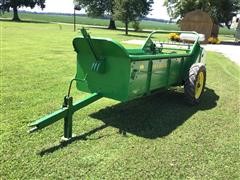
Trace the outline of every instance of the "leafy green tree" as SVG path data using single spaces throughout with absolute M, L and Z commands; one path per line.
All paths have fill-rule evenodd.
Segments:
M 128 35 L 128 26 L 129 22 L 133 22 L 138 20 L 144 17 L 151 11 L 151 7 L 153 3 L 153 0 L 115 0 L 114 15 L 115 18 L 122 21 L 124 24 L 125 22 L 125 34 Z
M 34 8 L 36 5 L 41 7 L 42 9 L 45 8 L 45 0 L 1 0 L 0 4 L 0 8 L 3 12 L 5 11 L 9 11 L 11 7 L 13 10 L 13 21 L 20 21 L 20 19 L 18 15 L 18 8 L 21 7 L 25 6 L 26 7 Z
M 109 27 L 107 28 L 112 29 L 116 29 L 115 21 L 114 20 L 112 16 L 114 12 L 114 0 L 76 0 L 74 1 L 78 2 L 81 7 L 86 9 L 87 15 L 93 17 L 97 17 L 102 16 L 106 14 L 110 16 L 110 20 Z
M 169 16 L 176 18 L 180 17 L 181 18 L 185 16 L 185 14 L 191 11 L 198 9 L 200 9 L 205 12 L 208 12 L 214 21 L 214 23 L 221 25 L 223 22 L 228 28 L 230 27 L 230 23 L 229 23 L 236 12 L 240 10 L 240 0 L 165 0 L 164 4 L 167 8 Z

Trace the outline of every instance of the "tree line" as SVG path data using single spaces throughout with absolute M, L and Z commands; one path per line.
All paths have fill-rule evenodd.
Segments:
M 230 28 L 232 19 L 237 13 L 240 13 L 240 0 L 165 0 L 164 4 L 167 8 L 168 14 L 174 19 L 180 17 L 180 19 L 185 16 L 188 12 L 198 9 L 208 13 L 211 17 L 215 24 L 222 26 L 222 24 L 224 24 L 229 28 Z
M 108 29 L 116 29 L 115 20 L 121 20 L 125 25 L 125 33 L 128 34 L 128 28 L 130 21 L 138 25 L 140 20 L 144 17 L 148 15 L 151 10 L 152 10 L 153 0 L 74 0 L 73 2 L 85 10 L 88 16 L 93 17 L 98 17 L 108 15 L 110 18 Z M 168 13 L 171 18 L 179 18 L 180 20 L 184 17 L 186 13 L 196 9 L 200 9 L 210 14 L 215 23 L 220 25 L 220 27 L 223 23 L 228 27 L 230 27 L 230 23 L 232 18 L 236 13 L 240 11 L 240 0 L 165 0 L 164 5 L 166 6 Z M 18 8 L 23 6 L 28 7 L 34 8 L 35 6 L 39 6 L 43 9 L 45 6 L 45 0 L 0 0 L 0 8 L 1 12 L 9 11 L 11 7 L 13 11 L 13 21 L 20 21 L 18 14 Z
M 20 21 L 20 19 L 18 15 L 18 8 L 21 7 L 25 7 L 23 6 L 27 7 L 34 8 L 36 5 L 41 7 L 42 9 L 45 8 L 45 0 L 0 0 L 0 11 L 1 11 L 0 13 L 3 13 L 4 11 L 8 11 L 8 13 L 11 7 L 13 11 L 13 21 Z
M 115 20 L 115 19 L 124 22 L 126 31 L 125 31 L 127 35 L 128 33 L 128 26 L 130 22 L 136 22 L 147 15 L 151 10 L 151 7 L 153 3 L 153 0 L 74 0 L 74 4 L 78 3 L 80 7 L 85 9 L 88 16 L 93 17 L 97 17 L 105 15 L 111 16 L 110 17 L 109 29 L 116 29 Z M 21 7 L 29 7 L 34 8 L 35 6 L 39 6 L 43 9 L 45 6 L 45 0 L 0 0 L 0 8 L 2 12 L 7 11 L 9 11 L 11 7 L 13 11 L 13 21 L 20 21 L 20 19 L 18 15 L 18 8 Z
M 128 26 L 130 22 L 134 22 L 137 23 L 140 19 L 146 16 L 151 11 L 152 3 L 153 5 L 153 0 L 90 0 L 92 1 L 86 0 L 74 0 L 78 2 L 81 7 L 85 9 L 88 15 L 88 16 L 95 17 L 106 15 L 110 16 L 110 20 L 108 28 L 111 29 L 116 29 L 115 20 L 119 20 L 123 22 L 125 25 L 125 33 L 127 36 L 128 32 Z

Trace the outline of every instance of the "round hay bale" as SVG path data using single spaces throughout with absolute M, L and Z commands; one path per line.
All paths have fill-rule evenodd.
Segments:
M 218 33 L 218 27 L 217 25 L 215 26 L 212 19 L 209 14 L 200 10 L 195 10 L 186 14 L 184 18 L 182 20 L 180 24 L 181 30 L 184 31 L 195 31 L 201 34 L 204 34 L 205 36 L 205 41 L 206 43 L 208 39 L 213 33 L 216 37 Z

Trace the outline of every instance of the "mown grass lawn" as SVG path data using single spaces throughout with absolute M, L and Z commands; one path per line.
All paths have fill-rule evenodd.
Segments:
M 23 12 L 19 12 L 19 16 L 22 20 L 31 21 L 43 22 L 50 23 L 54 22 L 59 23 L 66 23 L 73 24 L 73 16 L 71 15 L 63 15 L 43 14 L 39 14 Z M 140 29 L 146 30 L 147 29 L 174 30 L 180 30 L 180 28 L 178 24 L 170 23 L 157 22 L 157 21 L 142 20 L 140 24 Z M 76 18 L 76 22 L 78 27 L 82 25 L 81 24 L 93 26 L 108 26 L 109 24 L 109 19 L 97 18 L 93 18 L 85 16 L 77 16 Z M 219 37 L 218 37 L 221 42 L 230 41 L 234 42 L 235 40 L 234 36 L 235 32 L 235 30 L 226 28 L 227 27 L 220 27 L 219 33 L 220 31 Z M 3 14 L 0 17 L 3 20 L 8 20 L 12 19 L 12 12 L 7 12 Z M 116 24 L 117 28 L 123 28 L 126 26 L 120 21 L 116 21 Z M 132 25 L 130 22 L 129 26 L 131 29 Z
M 1 107 L 0 130 L 0 179 L 64 179 L 68 178 L 85 179 L 148 179 L 152 178 L 159 179 L 239 179 L 239 108 L 240 102 L 239 95 L 240 89 L 239 78 L 240 68 L 220 54 L 208 53 L 207 58 L 207 82 L 206 89 L 201 102 L 198 106 L 190 107 L 186 105 L 181 92 L 169 91 L 157 94 L 126 103 L 121 103 L 108 99 L 102 99 L 74 114 L 74 132 L 77 138 L 70 144 L 58 144 L 63 132 L 63 120 L 35 134 L 27 134 L 28 124 L 40 117 L 59 108 L 66 93 L 70 81 L 75 74 L 75 53 L 72 47 L 72 40 L 75 35 L 71 26 L 39 23 L 21 23 L 1 22 L 1 36 Z M 147 34 L 131 33 L 131 36 L 123 36 L 125 32 L 95 29 L 89 29 L 92 35 L 111 37 L 121 42 L 125 40 L 134 39 L 138 36 L 143 39 Z M 76 100 L 85 95 L 74 90 L 73 95 Z M 126 129 L 126 135 L 119 134 L 119 129 Z
M 73 23 L 73 16 L 71 15 L 63 15 L 43 14 L 38 14 L 23 12 L 19 12 L 19 14 L 20 18 L 24 20 L 39 21 L 49 22 L 68 23 Z M 178 24 L 170 23 L 172 24 L 162 22 L 152 21 L 142 20 L 139 26 L 143 29 L 153 29 L 170 30 L 168 29 L 175 30 L 180 30 L 179 26 Z M 109 19 L 97 18 L 92 18 L 84 16 L 77 16 L 76 21 L 77 24 L 97 25 L 100 26 L 108 26 L 109 24 Z M 226 28 L 227 27 L 220 27 L 220 31 L 221 37 L 220 35 L 220 40 L 225 40 L 225 36 L 229 36 L 228 38 L 234 39 L 233 36 L 235 34 L 235 30 Z M 5 12 L 1 17 L 10 19 L 13 17 L 12 12 Z M 116 21 L 116 26 L 119 27 L 125 27 L 124 23 L 120 21 Z M 132 24 L 130 23 L 129 27 L 132 27 Z

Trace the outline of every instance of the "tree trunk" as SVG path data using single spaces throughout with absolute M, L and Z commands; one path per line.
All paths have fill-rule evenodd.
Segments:
M 16 21 L 20 21 L 20 19 L 18 15 L 18 13 L 17 6 L 14 6 L 13 9 L 13 19 L 11 20 Z
M 115 20 L 114 22 L 113 18 L 110 18 L 110 20 L 109 24 L 108 29 L 116 30 Z
M 219 31 L 219 25 L 217 24 L 213 24 L 211 35 L 212 36 L 216 38 L 218 37 Z
M 125 35 L 128 35 L 128 21 L 125 21 Z
M 110 14 L 111 12 L 110 17 L 110 22 L 108 28 L 109 29 L 116 30 L 115 20 L 113 18 L 114 11 L 113 10 L 113 1 L 108 1 L 110 2 L 109 6 L 110 4 Z

